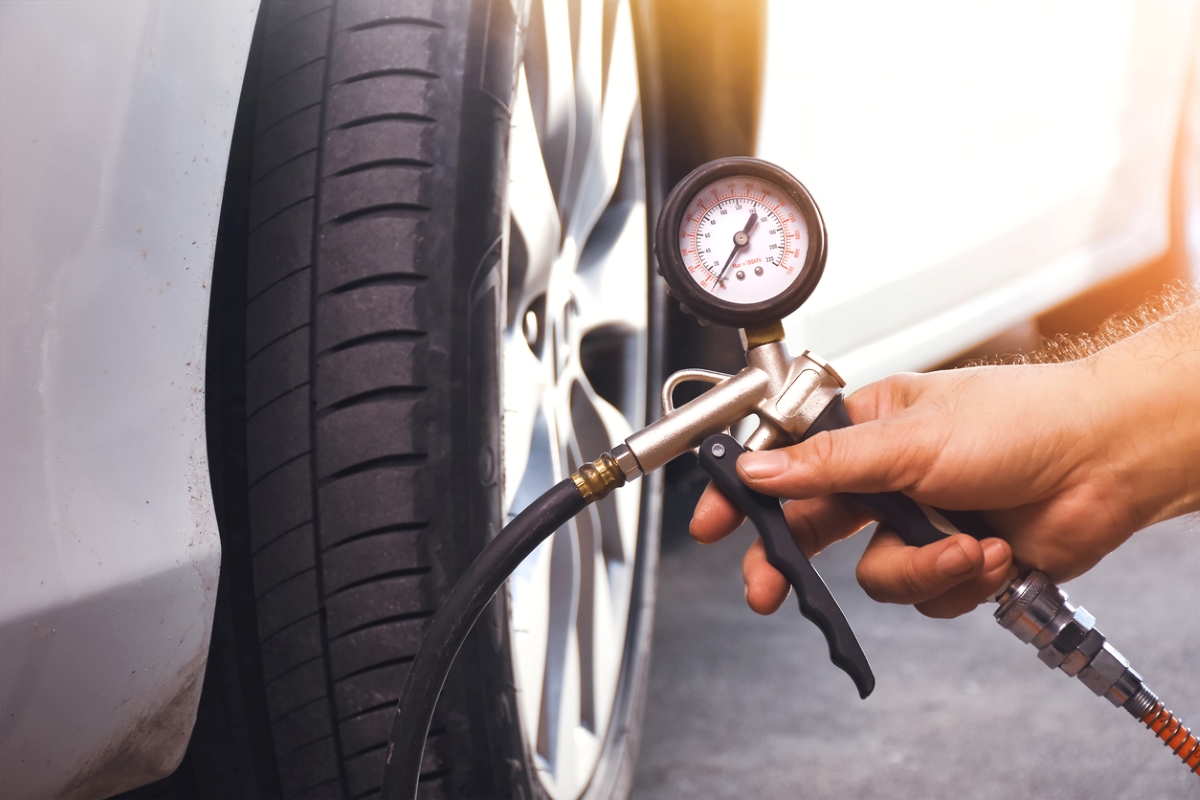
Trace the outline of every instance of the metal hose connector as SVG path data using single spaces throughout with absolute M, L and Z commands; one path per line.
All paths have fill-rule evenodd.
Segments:
M 587 503 L 594 503 L 605 497 L 614 489 L 624 485 L 626 481 L 626 474 L 611 454 L 605 453 L 592 462 L 585 463 L 570 477 Z
M 1192 771 L 1200 774 L 1200 743 L 1171 712 L 1167 711 L 1122 654 L 1106 641 L 1106 637 L 1095 626 L 1095 619 L 1086 609 L 1069 604 L 1067 594 L 1055 585 L 1045 573 L 1035 570 L 1018 577 L 997 599 L 1000 605 L 994 615 L 1000 625 L 1009 630 L 1023 642 L 1034 645 L 1042 662 L 1080 680 L 1097 695 L 1126 710 L 1153 730 Z

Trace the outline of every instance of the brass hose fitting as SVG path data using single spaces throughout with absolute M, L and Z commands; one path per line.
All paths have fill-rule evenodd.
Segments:
M 608 453 L 604 453 L 593 462 L 585 463 L 570 477 L 587 503 L 594 503 L 605 497 L 614 489 L 624 485 L 627 477 L 614 458 Z

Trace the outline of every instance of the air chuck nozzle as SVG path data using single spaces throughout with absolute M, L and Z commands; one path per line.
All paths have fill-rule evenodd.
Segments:
M 1045 573 L 1034 570 L 1022 576 L 999 596 L 1000 606 L 994 615 L 1000 625 L 1009 630 L 1022 641 L 1037 647 L 1039 659 L 1050 668 L 1057 668 L 1081 681 L 1097 695 L 1107 698 L 1113 705 L 1122 707 L 1152 730 L 1196 773 L 1200 768 L 1200 743 L 1159 701 L 1122 654 L 1106 641 L 1106 637 L 1095 626 L 1095 619 L 1089 612 L 1068 602 L 1067 594 L 1053 584 Z

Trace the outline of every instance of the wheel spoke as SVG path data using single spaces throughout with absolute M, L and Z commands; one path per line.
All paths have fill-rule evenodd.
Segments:
M 509 159 L 509 204 L 512 220 L 519 229 L 522 241 L 524 264 L 511 264 L 509 293 L 519 301 L 508 305 L 520 315 L 535 296 L 546 291 L 553 265 L 558 254 L 560 241 L 560 222 L 554 195 L 536 130 L 525 70 L 523 66 L 519 71 L 510 134 Z
M 514 668 L 518 685 L 524 689 L 517 696 L 524 719 L 538 719 L 544 687 L 545 669 L 549 655 L 549 638 L 545 633 L 551 629 L 551 605 L 545 601 L 551 595 L 552 551 L 554 543 L 560 536 L 556 534 L 543 542 L 517 568 L 508 581 L 511 621 L 515 643 L 514 651 Z M 513 492 L 515 496 L 508 506 L 515 513 L 529 505 L 556 482 L 555 457 L 556 446 L 552 441 L 547 414 L 539 407 L 531 415 L 532 421 L 527 440 L 531 443 L 522 462 L 522 478 Z
M 576 517 L 578 564 L 578 589 L 575 630 L 579 657 L 579 686 L 580 702 L 578 712 L 580 726 L 593 733 L 597 732 L 595 670 L 596 665 L 595 610 L 597 567 L 597 539 L 603 537 L 602 528 L 594 505 Z
M 504 357 L 505 379 L 503 385 L 503 427 L 505 438 L 503 453 L 505 510 L 514 515 L 527 506 L 542 493 L 552 487 L 555 481 L 555 459 L 550 455 L 553 449 L 548 438 L 546 416 L 542 408 L 546 391 L 546 365 L 539 361 L 519 333 L 506 336 Z
M 538 735 L 542 746 L 575 729 L 571 743 L 576 748 L 599 747 L 601 734 L 609 723 L 624 649 L 611 646 L 611 642 L 623 642 L 628 618 L 631 558 L 636 546 L 637 492 L 625 495 L 627 505 L 622 506 L 614 494 L 587 508 L 573 522 L 576 560 L 570 564 L 570 582 L 561 572 L 569 567 L 565 558 L 554 562 L 551 584 L 562 587 L 571 582 L 575 588 L 572 610 L 573 634 L 561 677 L 546 666 L 546 680 L 559 680 L 552 693 L 543 682 L 541 719 L 549 722 L 552 702 L 557 702 L 557 729 Z M 579 378 L 572 382 L 569 415 L 558 426 L 566 466 L 569 470 L 582 460 L 579 453 L 604 449 L 600 443 L 611 440 L 609 427 L 614 419 L 624 424 L 623 418 L 611 408 L 608 423 L 602 418 L 598 406 L 602 404 Z M 544 754 L 556 783 L 571 782 L 573 766 Z M 552 607 L 563 602 L 551 587 L 549 598 Z M 550 641 L 554 642 L 562 628 L 551 626 Z
M 594 33 L 603 29 L 604 0 L 573 0 L 570 6 L 577 18 L 577 43 L 574 49 L 574 83 L 575 105 L 574 154 L 560 198 L 560 206 L 564 212 L 564 225 L 568 237 L 578 242 L 584 241 L 576 221 L 585 207 L 581 205 L 586 176 L 592 171 L 598 145 L 604 99 L 603 72 L 603 39 Z
M 618 326 L 631 332 L 644 327 L 647 313 L 646 296 L 642 293 L 629 292 L 629 287 L 644 285 L 647 274 L 647 258 L 645 247 L 647 232 L 645 203 L 641 200 L 613 203 L 605 212 L 595 230 L 583 255 L 577 274 L 575 292 L 577 302 L 580 333 L 585 335 L 601 327 Z
M 576 125 L 574 69 L 571 41 L 571 25 L 567 5 L 559 0 L 534 0 L 526 39 L 524 64 L 528 68 L 533 115 L 551 186 L 559 208 L 563 207 L 564 190 L 575 153 Z
M 575 437 L 582 453 L 598 453 L 606 451 L 611 445 L 614 435 L 629 434 L 626 430 L 611 431 L 608 425 L 624 423 L 624 417 L 610 418 L 607 425 L 597 409 L 597 401 L 592 398 L 579 380 L 571 390 L 571 415 Z M 625 548 L 620 536 L 620 527 L 614 503 L 607 502 L 616 498 L 610 495 L 595 506 L 599 511 L 601 551 L 606 562 L 625 561 Z
M 581 67 L 576 83 L 580 109 L 584 108 L 585 91 L 594 92 L 598 105 L 586 107 L 592 115 L 585 126 L 581 110 L 577 150 L 586 145 L 589 156 L 580 163 L 578 190 L 567 227 L 567 236 L 578 242 L 585 242 L 615 190 L 621 170 L 627 135 L 637 102 L 637 68 L 628 3 L 620 2 L 617 7 L 609 60 L 608 81 L 602 79 L 602 53 L 589 54 L 586 71 Z M 596 24 L 602 24 L 603 10 L 600 3 L 595 2 Z M 587 140 L 582 138 L 586 126 Z M 604 94 L 600 96 L 602 82 Z
M 597 563 L 598 583 L 606 596 L 603 601 L 597 597 L 597 637 L 601 636 L 601 617 L 607 615 L 609 620 L 605 629 L 624 636 L 624 621 L 627 616 L 632 562 L 636 552 L 641 494 L 639 485 L 627 487 L 605 498 L 593 506 L 600 532 L 599 548 L 601 560 Z M 633 427 L 623 414 L 593 391 L 583 379 L 577 382 L 572 394 L 572 416 L 575 436 L 584 452 L 600 452 L 611 445 L 599 445 L 602 440 L 610 443 L 622 441 L 633 431 Z M 638 381 L 639 397 L 645 397 L 645 385 Z M 605 685 L 598 678 L 597 685 Z
M 564 736 L 569 734 L 571 716 L 569 712 L 570 686 L 573 670 L 568 670 L 568 656 L 577 613 L 580 561 L 575 521 L 554 533 L 550 560 L 548 633 L 539 717 L 536 749 L 553 772 L 558 772 L 558 757 Z
M 593 696 L 594 720 L 590 729 L 598 734 L 608 727 L 615 697 L 623 652 L 604 645 L 610 642 L 623 642 L 628 614 L 628 588 L 622 579 L 614 586 L 613 577 L 622 578 L 630 573 L 626 563 L 606 560 L 597 542 L 593 551 L 594 573 L 595 577 L 592 595 L 591 634 L 593 641 L 591 671 L 591 684 Z M 603 507 L 594 508 L 593 525 L 603 516 Z M 600 521 L 601 528 L 608 524 Z

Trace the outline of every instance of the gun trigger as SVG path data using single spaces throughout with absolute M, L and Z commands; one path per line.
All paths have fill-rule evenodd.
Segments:
M 847 619 L 823 580 L 793 539 L 778 499 L 753 491 L 743 484 L 736 470 L 737 459 L 745 450 L 728 434 L 715 434 L 705 440 L 698 451 L 700 465 L 708 473 L 716 487 L 752 521 L 763 541 L 769 562 L 787 578 L 796 594 L 802 614 L 821 630 L 828 643 L 831 661 L 849 675 L 864 700 L 873 691 L 875 680 L 869 663 Z

